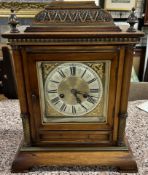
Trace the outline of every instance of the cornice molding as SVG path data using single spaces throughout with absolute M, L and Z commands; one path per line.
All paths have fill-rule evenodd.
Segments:
M 139 42 L 139 38 L 125 38 L 127 37 L 121 38 L 109 38 L 104 37 L 106 38 L 53 38 L 47 39 L 43 38 L 37 39 L 34 38 L 30 39 L 26 38 L 20 39 L 8 39 L 8 41 L 10 44 L 11 45 L 38 45 L 42 44 L 47 45 L 53 45 L 53 44 L 57 45 L 61 44 L 59 45 L 71 44 L 75 45 L 79 44 L 86 45 L 94 44 L 101 45 L 105 44 L 105 45 L 110 43 L 114 44 L 116 43 L 120 44 L 122 43 L 127 44 L 132 43 L 130 44 L 135 44 Z

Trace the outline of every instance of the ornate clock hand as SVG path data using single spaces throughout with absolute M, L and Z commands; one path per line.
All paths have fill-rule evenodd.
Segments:
M 80 99 L 77 95 L 77 90 L 75 89 L 73 89 L 72 88 L 71 93 L 75 96 L 77 103 L 81 103 L 81 100 Z
M 76 94 L 75 96 L 78 104 L 79 102 L 81 105 L 81 101 L 79 97 L 78 98 Z
M 79 91 L 75 89 L 73 89 L 76 94 L 82 94 L 84 96 L 82 97 L 86 98 L 88 97 L 83 97 L 87 95 L 85 94 L 87 93 L 80 91 Z
M 82 94 L 84 98 L 90 97 L 99 98 L 94 96 L 87 94 L 89 93 L 82 92 L 75 89 L 73 89 L 76 94 Z

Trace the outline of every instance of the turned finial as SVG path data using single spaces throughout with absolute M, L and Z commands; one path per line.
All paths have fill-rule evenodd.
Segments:
M 11 31 L 9 32 L 14 33 L 19 33 L 20 32 L 17 28 L 16 26 L 19 24 L 19 21 L 17 17 L 13 8 L 11 8 L 11 13 L 8 19 L 8 24 L 10 25 Z
M 127 20 L 127 21 L 130 25 L 130 26 L 127 31 L 128 32 L 136 32 L 136 28 L 135 30 L 134 26 L 137 22 L 138 24 L 138 19 L 136 15 L 135 14 L 135 8 L 132 8 L 132 10 Z

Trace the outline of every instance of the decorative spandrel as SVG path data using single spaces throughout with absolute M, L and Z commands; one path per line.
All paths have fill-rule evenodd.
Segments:
M 66 62 L 57 63 L 45 61 L 37 63 L 38 78 L 38 82 L 40 91 L 40 101 L 42 117 L 43 122 L 87 122 L 96 122 L 103 123 L 107 121 L 108 93 L 109 88 L 110 66 L 110 61 L 85 62 L 70 62 L 64 63 Z

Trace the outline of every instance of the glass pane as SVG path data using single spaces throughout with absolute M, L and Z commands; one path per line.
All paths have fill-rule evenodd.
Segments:
M 87 62 L 57 62 L 59 63 L 48 61 L 43 61 L 37 62 L 37 68 L 38 78 L 40 97 L 40 103 L 43 123 L 60 122 L 64 123 L 70 122 L 68 123 L 75 122 L 87 122 L 91 123 L 96 122 L 103 123 L 107 121 L 108 97 L 109 86 L 110 68 L 110 61 L 103 61 L 99 61 Z

